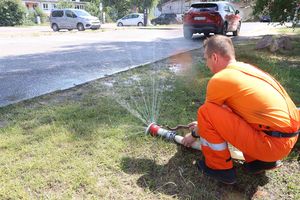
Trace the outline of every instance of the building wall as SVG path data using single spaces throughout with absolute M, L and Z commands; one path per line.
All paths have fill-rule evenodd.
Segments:
M 184 6 L 184 2 L 186 1 L 182 0 L 176 0 L 172 1 L 172 0 L 167 2 L 162 5 L 162 13 L 174 13 L 178 14 L 183 13 L 185 9 Z
M 56 8 L 59 1 L 60 0 L 22 0 L 22 3 L 26 6 L 28 10 L 32 10 L 36 7 L 38 7 L 48 15 L 50 14 L 51 10 Z M 79 0 L 70 0 L 73 4 L 75 9 L 84 9 L 85 7 L 86 2 L 82 2 Z
M 162 5 L 162 13 L 171 13 L 182 14 L 189 9 L 191 4 L 194 3 L 199 2 L 216 1 L 218 0 L 170 0 Z M 230 1 L 232 0 L 228 0 L 226 1 Z

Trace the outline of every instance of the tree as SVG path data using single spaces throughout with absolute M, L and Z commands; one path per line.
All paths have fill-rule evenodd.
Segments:
M 157 7 L 159 10 L 160 11 L 162 11 L 162 5 L 168 1 L 170 0 L 158 0 Z
M 110 16 L 112 20 L 114 20 L 118 19 L 122 17 L 130 12 L 131 4 L 130 5 L 130 0 L 103 0 L 104 11 L 107 11 L 107 8 L 105 7 L 109 7 L 109 10 L 112 10 L 116 12 L 117 13 L 110 13 L 113 14 L 117 17 Z
M 0 3 L 0 26 L 12 26 L 22 24 L 25 17 L 26 11 L 25 7 L 22 4 L 20 0 L 1 0 Z
M 139 12 L 143 12 L 145 10 L 143 9 L 148 9 L 153 8 L 151 7 L 155 4 L 153 3 L 156 3 L 156 0 L 131 0 L 130 3 L 130 4 L 135 6 L 137 7 Z
M 100 16 L 100 12 L 99 8 L 100 0 L 92 0 L 86 4 L 85 10 L 87 11 L 94 16 Z
M 108 12 L 111 18 L 111 19 L 115 20 L 122 17 L 127 14 L 131 12 L 132 12 L 133 8 L 137 8 L 138 13 L 139 12 L 143 12 L 144 9 L 150 9 L 154 4 L 157 0 L 102 0 L 104 8 L 104 11 Z M 114 11 L 114 13 L 110 12 L 108 11 Z
M 130 1 L 128 0 L 91 0 L 88 4 L 87 2 L 86 10 L 93 15 L 101 17 L 100 14 L 101 14 L 100 11 L 99 7 L 100 1 L 103 5 L 103 12 L 107 12 L 105 13 L 109 15 L 108 16 L 106 19 L 109 19 L 114 21 L 118 20 L 117 19 L 122 17 L 130 12 Z
M 71 2 L 67 0 L 59 0 L 59 2 L 57 4 L 57 8 L 61 9 L 66 8 L 73 8 L 73 6 L 72 2 Z
M 255 16 L 264 15 L 268 15 L 271 17 L 272 21 L 277 21 L 283 24 L 285 22 L 291 20 L 293 21 L 293 25 L 294 27 L 297 23 L 299 19 L 299 2 L 296 0 L 256 0 L 256 4 L 255 4 L 253 13 Z

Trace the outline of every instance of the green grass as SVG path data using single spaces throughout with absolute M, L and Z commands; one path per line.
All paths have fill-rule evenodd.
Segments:
M 118 103 L 129 103 L 133 110 L 146 110 L 145 102 L 151 108 L 153 87 L 161 90 L 159 97 L 161 98 L 160 113 L 157 123 L 173 126 L 180 124 L 186 124 L 195 119 L 197 108 L 204 102 L 206 86 L 211 75 L 199 58 L 200 50 L 183 54 L 193 58 L 191 65 L 186 63 L 178 66 L 179 73 L 172 70 L 172 59 L 168 59 L 109 77 L 68 90 L 54 93 L 5 107 L 0 108 L 0 199 L 7 199 L 250 199 L 300 199 L 299 177 L 299 153 L 300 147 L 299 142 L 288 158 L 284 161 L 285 165 L 278 170 L 268 172 L 263 176 L 249 176 L 240 170 L 240 164 L 236 162 L 238 177 L 238 184 L 234 186 L 224 186 L 198 173 L 192 162 L 202 156 L 200 152 L 187 149 L 165 141 L 159 138 L 153 138 L 143 134 L 145 126 L 140 119 L 131 114 Z M 300 43 L 299 39 L 294 41 L 295 47 L 294 51 L 271 54 L 265 51 L 254 51 L 255 41 L 237 45 L 239 59 L 259 66 L 277 78 L 287 89 L 292 99 L 300 106 Z
M 278 33 L 283 34 L 295 35 L 299 35 L 300 33 L 300 27 L 298 26 L 294 28 L 287 27 L 283 28 L 278 28 L 277 31 Z

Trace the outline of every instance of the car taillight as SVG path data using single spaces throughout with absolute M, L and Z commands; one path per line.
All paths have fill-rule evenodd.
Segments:
M 191 19 L 192 15 L 189 13 L 185 13 L 183 16 L 183 20 L 185 21 L 189 21 Z

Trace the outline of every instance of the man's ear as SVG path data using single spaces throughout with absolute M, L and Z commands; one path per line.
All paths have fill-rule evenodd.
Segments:
M 218 62 L 218 55 L 216 53 L 212 53 L 211 58 L 214 62 Z

